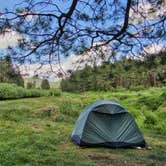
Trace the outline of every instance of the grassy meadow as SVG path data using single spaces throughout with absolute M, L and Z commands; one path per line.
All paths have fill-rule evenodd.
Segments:
M 51 96 L 32 98 L 9 100 L 0 100 L 0 165 L 5 166 L 15 166 L 13 165 L 21 166 L 37 166 L 41 165 L 60 166 L 125 166 L 123 165 L 131 166 L 135 165 L 142 166 L 162 166 L 166 165 L 166 87 L 160 88 L 150 88 L 145 90 L 133 89 L 127 90 L 123 89 L 107 92 L 88 92 L 79 94 L 69 93 L 63 93 L 59 96 Z M 152 150 L 144 150 L 116 148 L 80 148 L 71 141 L 70 137 L 75 123 L 82 109 L 89 104 L 100 99 L 110 99 L 118 102 L 131 112 L 142 132 L 147 142 L 152 148 Z

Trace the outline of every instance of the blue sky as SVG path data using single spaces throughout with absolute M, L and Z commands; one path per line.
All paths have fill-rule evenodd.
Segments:
M 0 12 L 3 12 L 5 8 L 12 9 L 12 8 L 16 3 L 17 1 L 17 3 L 21 0 L 2 0 L 0 3 Z M 6 54 L 6 51 L 4 50 L 0 50 L 1 55 L 3 56 L 3 54 Z
M 2 0 L 0 3 L 0 9 L 1 11 L 6 8 L 7 8 L 11 9 L 13 5 L 19 2 L 21 0 Z
M 18 2 L 22 2 L 22 0 L 4 0 L 0 2 L 0 12 L 4 10 L 6 8 L 8 8 L 10 11 L 14 5 L 20 3 Z M 62 1 L 62 4 L 59 4 L 61 7 L 63 3 L 63 7 L 63 8 L 67 8 L 69 5 L 69 3 L 64 3 L 64 1 Z M 162 40 L 162 44 L 164 44 L 165 46 L 165 44 Z

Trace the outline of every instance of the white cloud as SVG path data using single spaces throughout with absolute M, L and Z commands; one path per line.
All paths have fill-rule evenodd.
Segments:
M 22 75 L 26 77 L 34 77 L 32 76 L 37 75 L 41 78 L 46 78 L 50 80 L 51 81 L 57 81 L 61 79 L 62 78 L 58 78 L 58 73 L 61 72 L 61 73 L 66 72 L 66 74 L 68 70 L 76 70 L 81 69 L 85 67 L 85 65 L 88 65 L 93 66 L 94 64 L 95 61 L 96 63 L 96 65 L 101 65 L 103 60 L 100 56 L 99 54 L 94 53 L 94 51 L 90 51 L 90 52 L 80 55 L 72 55 L 66 58 L 66 60 L 62 61 L 60 65 L 58 63 L 56 64 L 52 64 L 51 66 L 48 64 L 42 66 L 39 64 L 34 64 L 20 65 L 19 68 Z M 144 48 L 144 52 L 143 50 L 141 55 L 136 56 L 138 57 L 132 57 L 135 59 L 143 59 L 143 56 L 142 58 L 143 53 L 145 56 L 145 52 L 151 54 L 157 53 L 164 49 L 166 49 L 163 45 L 152 44 Z M 110 54 L 109 55 L 110 50 L 106 47 L 103 49 L 106 56 L 103 58 L 107 59 L 108 58 Z
M 166 47 L 162 45 L 152 44 L 150 45 L 149 45 L 143 49 L 142 54 L 147 54 L 151 55 L 152 54 L 156 54 L 160 52 L 161 51 L 166 49 Z
M 0 49 L 5 49 L 9 47 L 13 47 L 17 46 L 18 42 L 18 40 L 22 39 L 21 35 L 17 32 L 12 30 L 9 30 L 3 34 L 0 35 Z
M 111 51 L 108 46 L 103 46 L 97 49 L 99 50 L 96 50 L 96 48 L 92 48 L 91 50 L 80 55 L 73 55 L 69 56 L 66 60 L 62 62 L 62 67 L 64 70 L 65 71 L 72 70 L 76 70 L 84 68 L 86 65 L 90 66 L 97 65 L 97 66 L 102 64 L 102 62 L 108 59 L 110 55 Z
M 42 66 L 39 64 L 34 64 L 20 65 L 19 68 L 22 75 L 26 77 L 34 77 L 32 76 L 37 75 L 41 78 L 46 78 L 50 80 L 51 81 L 57 81 L 61 79 L 62 78 L 58 78 L 58 73 L 67 73 L 68 70 L 75 70 L 82 69 L 86 66 L 85 65 L 93 66 L 95 62 L 97 66 L 98 65 L 101 65 L 103 61 L 109 58 L 110 52 L 110 51 L 107 46 L 104 46 L 97 51 L 92 50 L 81 55 L 72 55 L 68 57 L 63 61 L 59 64 L 52 64 L 50 67 L 50 64 L 47 64 Z M 104 56 L 104 58 L 102 54 L 106 55 Z
M 130 14 L 130 23 L 138 24 L 141 23 L 146 20 L 147 21 L 151 21 L 156 19 L 165 14 L 166 14 L 166 1 L 163 2 L 162 5 L 158 5 L 156 8 L 156 6 L 152 6 L 152 4 L 146 0 L 142 0 L 144 1 L 139 1 L 138 7 L 137 5 L 132 8 Z
M 154 44 L 149 45 L 143 48 L 140 54 L 136 54 L 134 55 L 130 53 L 130 54 L 126 56 L 126 58 L 131 59 L 140 60 L 144 60 L 145 57 L 150 55 L 154 54 L 154 55 L 159 53 L 160 51 L 164 51 L 165 50 L 166 52 L 166 46 L 162 45 L 163 44 L 158 44 L 154 43 Z

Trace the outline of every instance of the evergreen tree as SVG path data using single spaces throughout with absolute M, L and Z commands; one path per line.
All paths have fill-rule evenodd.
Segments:
M 12 64 L 12 61 L 10 55 L 5 56 L 4 58 L 0 58 L 0 82 L 13 83 L 14 83 L 20 86 L 24 86 L 24 81 L 19 71 L 16 67 L 14 68 Z
M 153 86 L 159 86 L 166 85 L 166 61 L 163 62 L 163 58 L 164 60 L 166 56 L 166 51 L 162 51 L 156 55 L 150 55 L 144 58 L 144 61 L 140 60 L 128 59 L 125 57 L 119 60 L 112 63 L 107 62 L 107 63 L 104 62 L 102 66 L 98 66 L 94 65 L 94 67 L 87 66 L 83 69 L 82 70 L 73 72 L 69 78 L 65 79 L 63 79 L 61 83 L 61 87 L 63 91 L 74 91 L 79 92 L 92 90 L 95 91 L 100 90 L 107 91 L 113 88 L 123 87 L 125 88 L 129 88 L 133 86 L 142 86 L 146 87 Z
M 32 82 L 27 82 L 27 89 L 31 89 L 36 87 L 36 82 L 34 81 Z
M 50 89 L 50 87 L 49 83 L 47 79 L 43 79 L 45 80 L 42 80 L 41 87 L 43 89 Z

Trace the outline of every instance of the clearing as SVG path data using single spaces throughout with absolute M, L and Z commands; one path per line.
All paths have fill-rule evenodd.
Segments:
M 162 97 L 163 99 L 165 88 L 150 88 L 150 89 L 138 91 L 134 91 L 120 90 L 112 92 L 89 92 L 80 94 L 64 93 L 58 97 L 51 97 L 31 98 L 15 100 L 8 100 L 0 101 L 0 165 L 5 166 L 12 166 L 16 165 L 33 166 L 43 165 L 72 166 L 125 166 L 123 165 L 131 166 L 135 165 L 142 166 L 146 165 L 151 166 L 162 166 L 166 165 L 166 136 L 165 127 L 166 123 L 165 119 L 166 115 L 166 100 L 158 101 Z M 108 99 L 117 101 L 130 111 L 144 135 L 145 139 L 152 148 L 152 150 L 121 149 L 101 148 L 80 148 L 71 141 L 70 136 L 76 121 L 80 113 L 84 107 L 99 99 Z M 150 101 L 153 104 L 149 104 Z

